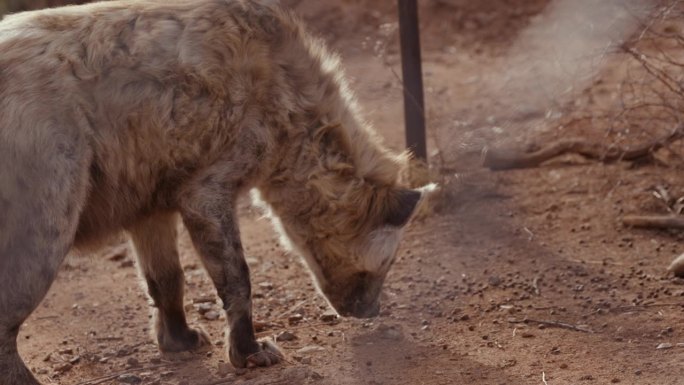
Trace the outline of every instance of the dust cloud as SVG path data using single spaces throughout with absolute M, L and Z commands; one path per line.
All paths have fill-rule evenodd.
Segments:
M 520 33 L 510 50 L 510 57 L 506 58 L 500 72 L 489 78 L 499 90 L 502 104 L 509 105 L 519 114 L 540 113 L 550 118 L 558 108 L 572 100 L 573 96 L 587 86 L 602 68 L 608 53 L 639 30 L 654 8 L 654 2 L 647 0 L 556 0 L 551 2 L 543 12 L 532 19 L 530 25 Z

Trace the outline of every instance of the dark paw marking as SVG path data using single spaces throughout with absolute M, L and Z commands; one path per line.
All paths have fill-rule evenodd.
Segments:
M 174 353 L 188 351 L 195 351 L 211 345 L 208 335 L 203 330 L 188 329 L 183 332 L 178 335 L 174 335 L 162 333 L 158 336 L 160 350 L 166 353 Z
M 274 365 L 284 360 L 284 356 L 279 350 L 274 343 L 266 340 L 256 341 L 256 351 L 246 354 L 238 352 L 231 348 L 230 351 L 230 360 L 234 367 L 239 368 L 265 367 Z

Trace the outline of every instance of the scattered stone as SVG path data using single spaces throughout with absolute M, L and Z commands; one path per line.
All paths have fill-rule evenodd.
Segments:
M 197 270 L 199 266 L 198 265 L 197 263 L 189 263 L 184 266 L 183 265 L 183 270 L 186 271 L 190 271 Z
M 245 261 L 246 261 L 248 265 L 257 265 L 260 263 L 258 258 L 248 256 L 246 258 L 245 256 Z
M 298 313 L 296 313 L 288 317 L 288 322 L 291 324 L 295 324 L 303 320 L 304 316 Z
M 193 304 L 197 304 L 208 303 L 215 304 L 216 302 L 216 297 L 211 295 L 206 295 L 208 296 L 202 296 L 194 298 L 192 302 Z
M 584 376 L 580 377 L 580 381 L 593 381 L 594 379 L 594 377 L 590 374 L 586 374 L 588 375 L 582 375 Z
M 315 345 L 309 345 L 311 346 L 306 346 L 297 350 L 297 353 L 302 354 L 306 354 L 310 353 L 323 351 L 325 350 L 323 347 Z
M 73 365 L 75 365 L 80 362 L 82 356 L 78 355 L 71 358 L 70 358 L 68 362 Z
M 203 315 L 204 318 L 211 321 L 219 319 L 220 315 L 219 311 L 211 310 L 209 311 L 208 311 L 204 314 Z
M 635 370 L 634 374 L 638 376 L 642 374 L 642 370 L 640 369 L 636 369 L 638 370 Z
M 217 372 L 218 376 L 223 377 L 225 377 L 230 374 L 234 372 L 234 368 L 230 364 L 223 362 L 219 362 L 218 365 Z
M 527 332 L 523 332 L 525 333 L 521 333 L 521 337 L 524 338 L 533 338 L 535 337 L 534 334 Z
M 73 355 L 74 352 L 72 348 L 67 348 L 57 351 L 61 354 L 69 355 Z
M 323 375 L 315 371 L 312 371 L 310 375 L 310 379 L 318 381 L 321 380 L 325 377 Z
M 655 348 L 659 350 L 664 349 L 669 349 L 673 347 L 673 344 L 669 343 L 661 343 Z
M 288 331 L 284 331 L 282 332 L 276 336 L 276 341 L 278 342 L 289 341 L 293 341 L 299 338 L 294 334 Z
M 332 322 L 337 321 L 338 317 L 337 313 L 333 310 L 328 310 L 320 316 L 320 320 L 324 322 Z
M 499 286 L 500 285 L 502 281 L 500 277 L 495 275 L 494 276 L 490 276 L 488 280 L 490 286 L 495 287 Z
M 211 303 L 205 303 L 200 303 L 197 307 L 197 311 L 198 311 L 200 315 L 204 315 L 210 311 L 213 310 L 212 305 Z
M 126 365 L 130 368 L 139 367 L 140 365 L 139 361 L 135 358 L 133 357 L 129 357 L 126 362 Z
M 568 367 L 569 366 L 565 363 L 562 363 L 560 366 L 561 369 L 567 369 Z
M 117 379 L 118 382 L 128 384 L 138 384 L 142 383 L 142 378 L 136 375 L 132 374 L 121 374 Z
M 271 290 L 274 288 L 274 284 L 270 282 L 262 282 L 257 285 L 262 289 L 267 290 Z
M 310 365 L 312 364 L 312 360 L 311 357 L 301 357 L 300 361 L 301 363 L 306 365 Z
M 116 356 L 119 357 L 124 357 L 133 354 L 133 350 L 132 348 L 128 346 L 125 346 L 123 347 L 117 351 Z
M 57 374 L 61 374 L 65 373 L 69 371 L 73 368 L 73 365 L 69 363 L 63 363 L 53 368 L 54 372 Z
M 611 383 L 618 383 L 622 381 L 618 378 L 613 378 L 611 381 Z

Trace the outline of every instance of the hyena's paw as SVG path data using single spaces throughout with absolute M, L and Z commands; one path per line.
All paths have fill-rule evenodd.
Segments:
M 16 353 L 12 354 L 4 354 L 0 353 L 0 384 L 40 385 L 41 385 L 35 378 Z
M 158 340 L 160 351 L 167 353 L 176 353 L 180 352 L 201 350 L 211 345 L 209 336 L 202 330 L 187 328 L 181 332 L 173 334 L 168 332 L 160 332 L 158 335 Z
M 239 368 L 264 367 L 274 365 L 282 361 L 284 357 L 275 344 L 267 340 L 261 340 L 256 342 L 256 348 L 250 353 L 239 352 L 231 347 L 229 352 L 230 360 L 234 367 Z

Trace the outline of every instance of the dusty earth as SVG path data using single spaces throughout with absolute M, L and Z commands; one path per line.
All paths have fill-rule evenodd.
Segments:
M 684 280 L 666 275 L 665 268 L 684 248 L 682 232 L 627 229 L 619 220 L 624 213 L 665 211 L 650 191 L 658 185 L 678 198 L 684 191 L 681 164 L 596 164 L 577 157 L 562 158 L 535 169 L 491 173 L 479 165 L 479 153 L 484 144 L 536 137 L 560 137 L 571 134 L 556 128 L 557 110 L 529 102 L 529 95 L 501 92 L 506 84 L 489 81 L 511 61 L 520 33 L 542 22 L 547 1 L 424 1 L 421 5 L 431 160 L 436 178 L 443 186 L 442 198 L 432 215 L 411 225 L 385 289 L 381 316 L 371 320 L 335 319 L 297 257 L 284 252 L 268 222 L 243 201 L 241 226 L 254 286 L 254 311 L 261 337 L 276 337 L 287 361 L 277 367 L 237 372 L 226 362 L 223 327 L 225 321 L 212 287 L 185 234 L 180 243 L 187 284 L 186 309 L 191 323 L 208 331 L 215 345 L 205 352 L 176 356 L 160 356 L 150 332 L 150 303 L 140 285 L 131 253 L 118 247 L 94 256 L 70 256 L 47 297 L 21 330 L 19 350 L 44 384 L 112 384 L 125 383 L 207 385 L 212 384 L 399 384 L 684 384 Z M 403 123 L 394 2 L 353 1 L 333 2 L 289 1 L 340 53 L 368 115 L 393 148 L 403 146 Z

